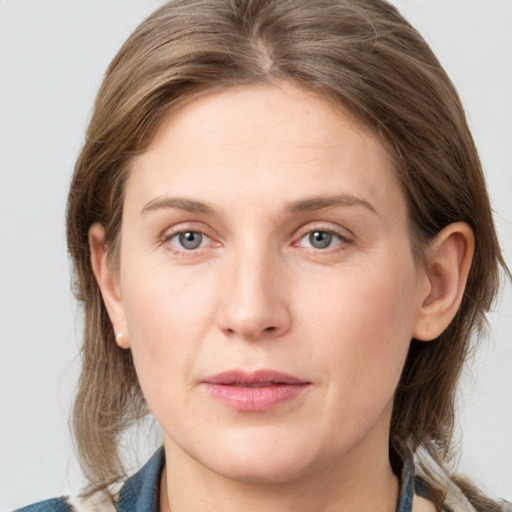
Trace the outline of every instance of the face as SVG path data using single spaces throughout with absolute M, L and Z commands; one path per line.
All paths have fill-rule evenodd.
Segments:
M 216 474 L 254 481 L 285 481 L 323 470 L 369 459 L 370 454 L 386 453 L 392 400 L 416 324 L 418 308 L 425 291 L 425 278 L 413 260 L 408 233 L 405 200 L 393 170 L 393 163 L 376 136 L 339 108 L 312 93 L 284 84 L 280 86 L 243 87 L 204 94 L 174 110 L 163 123 L 148 150 L 134 160 L 126 187 L 118 279 L 114 296 L 107 300 L 115 329 L 124 333 L 119 344 L 132 350 L 140 383 L 150 408 L 163 430 L 168 460 L 178 460 Z

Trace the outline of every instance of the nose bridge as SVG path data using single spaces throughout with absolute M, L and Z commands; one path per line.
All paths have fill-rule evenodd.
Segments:
M 288 330 L 290 323 L 290 319 L 286 297 L 285 277 L 282 271 L 282 262 L 279 253 L 266 244 L 259 244 L 247 240 L 232 252 L 227 269 L 228 274 L 223 303 L 220 314 L 221 328 L 226 332 L 248 339 L 254 339 L 265 336 L 282 334 Z

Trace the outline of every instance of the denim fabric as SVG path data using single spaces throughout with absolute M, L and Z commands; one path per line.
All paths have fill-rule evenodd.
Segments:
M 56 498 L 39 502 L 19 509 L 14 512 L 71 512 L 72 510 L 71 506 L 65 502 L 64 498 Z
M 163 447 L 158 450 L 140 471 L 127 480 L 120 493 L 117 508 L 118 512 L 158 512 L 159 508 L 159 493 L 160 477 L 163 469 L 164 461 L 164 451 Z
M 408 461 L 404 463 L 402 472 L 401 481 L 401 485 L 400 496 L 398 504 L 397 512 L 412 512 L 412 505 L 414 494 L 414 465 L 412 461 Z
M 159 508 L 159 485 L 164 463 L 164 450 L 162 446 L 141 469 L 127 480 L 121 489 L 117 502 L 116 508 L 117 512 L 158 512 Z M 74 512 L 75 508 L 70 505 L 65 497 L 43 501 L 27 506 L 17 510 L 14 512 Z M 99 508 L 94 512 L 102 512 Z
M 145 465 L 142 469 L 126 481 L 120 492 L 116 508 L 117 512 L 159 512 L 159 492 L 160 478 L 164 463 L 164 451 L 161 447 Z M 401 490 L 397 512 L 412 512 L 412 503 L 415 489 L 414 468 L 412 461 L 408 461 L 404 465 L 401 481 Z M 71 512 L 75 510 L 67 503 L 65 497 L 41 502 L 17 510 L 16 512 Z

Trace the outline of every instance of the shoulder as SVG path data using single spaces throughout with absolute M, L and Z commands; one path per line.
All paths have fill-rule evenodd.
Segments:
M 512 512 L 512 504 L 503 500 L 493 500 L 489 499 L 485 502 L 481 502 L 479 507 L 473 504 L 463 490 L 453 481 L 447 478 L 444 488 L 444 497 L 443 504 L 439 512 L 477 512 L 477 510 L 484 510 L 487 512 Z M 424 499 L 429 500 L 430 491 L 429 486 L 423 478 L 415 476 L 415 493 L 414 497 L 416 502 L 418 497 L 418 502 Z M 427 508 L 418 507 L 417 512 L 427 511 Z M 413 512 L 416 512 L 416 508 L 413 507 Z
M 15 512 L 73 512 L 73 507 L 63 498 L 53 498 L 55 499 L 50 499 L 29 505 L 22 508 L 16 510 Z
M 139 471 L 125 481 L 116 493 L 113 489 L 100 491 L 86 497 L 58 498 L 39 502 L 19 509 L 13 512 L 158 512 L 159 490 L 160 479 L 165 461 L 164 451 L 162 446 Z
M 32 504 L 16 510 L 13 512 L 115 512 L 116 508 L 107 493 L 99 492 L 87 498 L 56 498 L 43 501 Z

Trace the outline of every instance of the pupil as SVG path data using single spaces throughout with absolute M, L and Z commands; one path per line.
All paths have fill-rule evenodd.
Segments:
M 198 248 L 201 244 L 202 240 L 202 234 L 195 232 L 187 232 L 179 234 L 179 238 L 180 244 L 186 249 L 194 249 Z
M 316 248 L 325 248 L 329 246 L 332 240 L 332 235 L 329 233 L 318 231 L 309 234 L 309 240 L 312 246 Z

